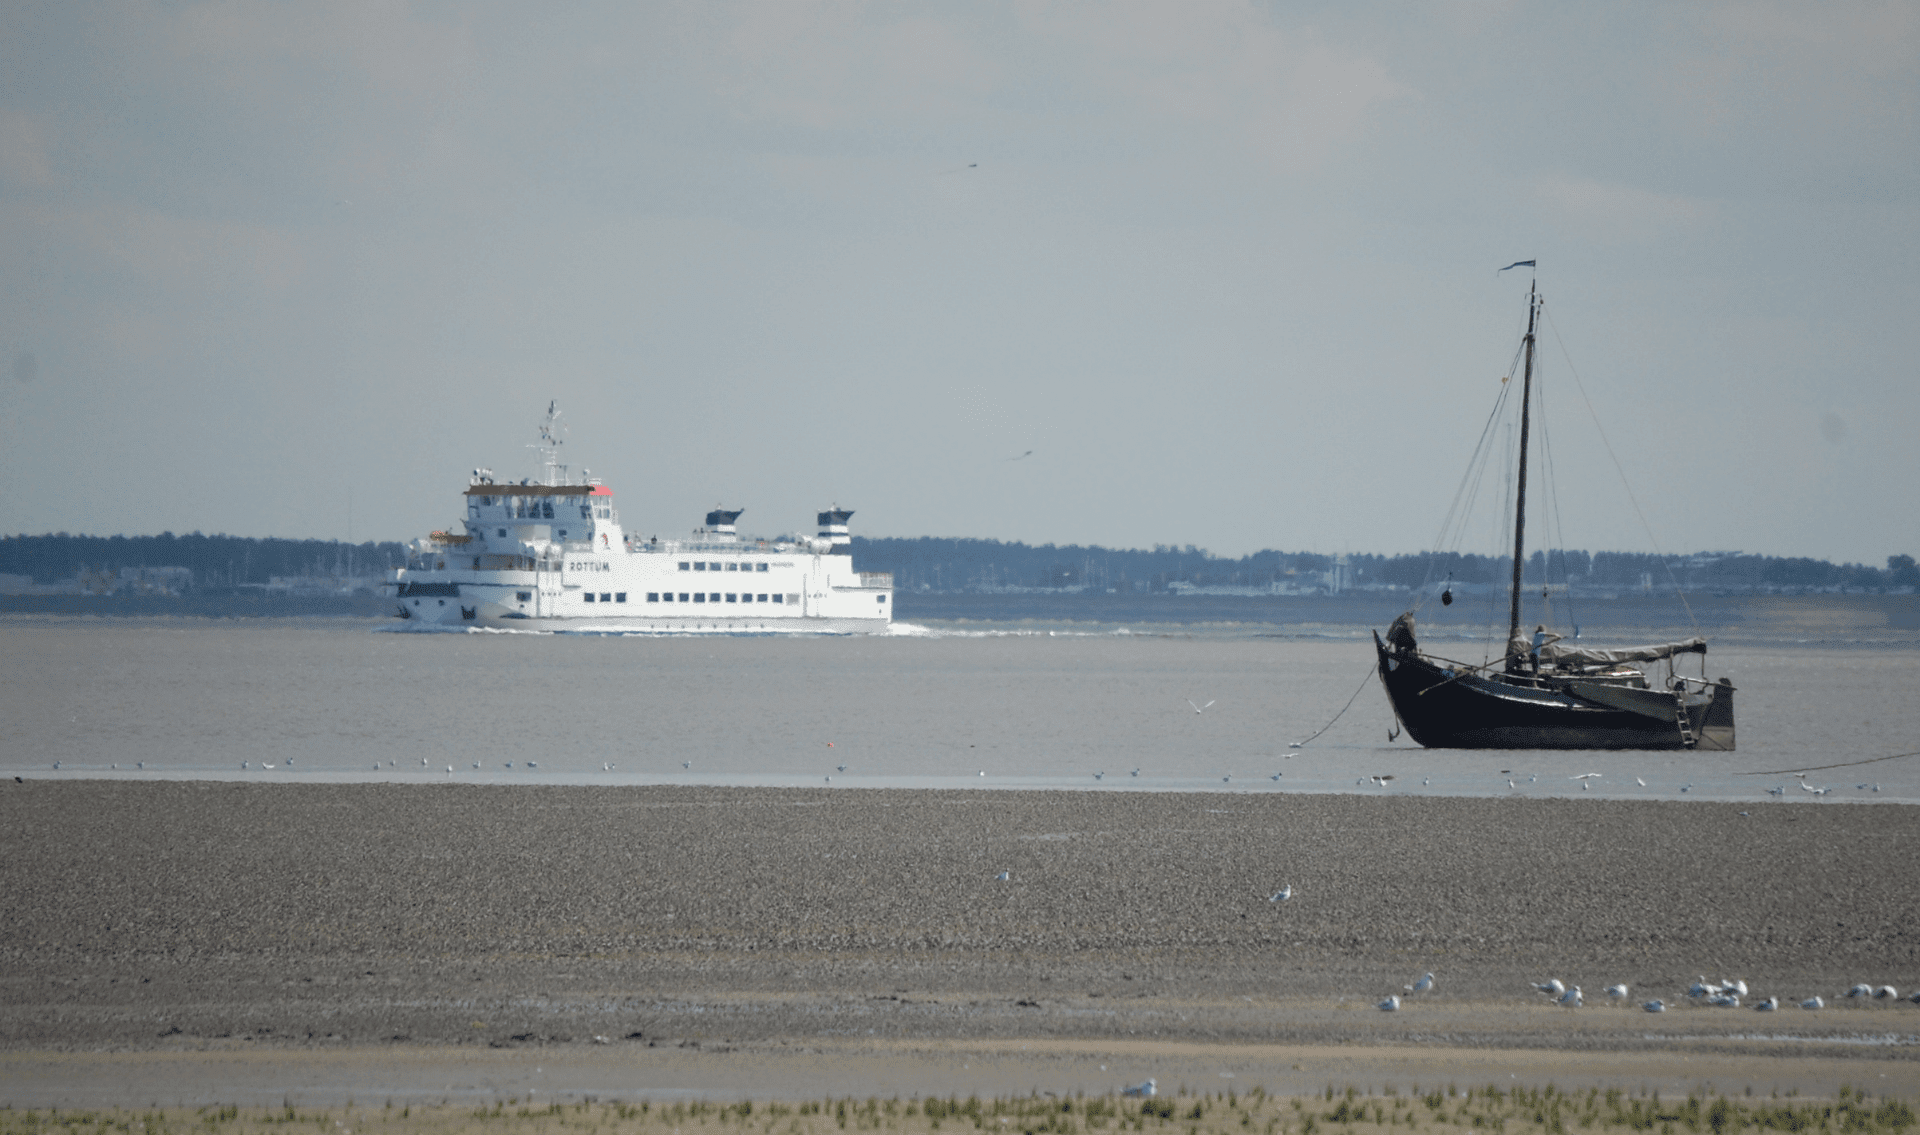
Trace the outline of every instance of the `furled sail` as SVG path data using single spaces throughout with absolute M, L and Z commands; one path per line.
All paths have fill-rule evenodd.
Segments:
M 1563 642 L 1548 642 L 1539 651 L 1542 665 L 1572 664 L 1577 665 L 1596 665 L 1654 661 L 1690 653 L 1706 654 L 1707 640 L 1697 636 L 1677 642 L 1611 649 L 1591 648 Z M 1533 648 L 1530 637 L 1523 632 L 1514 634 L 1508 643 L 1507 658 L 1527 657 Z

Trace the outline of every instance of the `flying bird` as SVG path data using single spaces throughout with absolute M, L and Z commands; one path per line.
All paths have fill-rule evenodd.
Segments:
M 1009 463 L 1022 460 L 1032 455 L 1035 451 L 1029 450 L 1015 457 L 1007 459 Z
M 1269 902 L 1282 902 L 1290 900 L 1293 892 L 1290 884 L 1286 884 L 1271 896 Z
M 1211 707 L 1218 699 L 1212 699 L 1203 706 L 1197 705 L 1190 699 L 1185 699 L 1196 714 L 1202 713 L 1205 709 Z

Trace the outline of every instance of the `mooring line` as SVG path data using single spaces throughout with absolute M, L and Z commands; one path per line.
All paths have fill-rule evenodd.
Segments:
M 1351 706 L 1368 683 L 1374 676 L 1377 669 L 1377 663 L 1369 666 L 1367 675 L 1346 704 L 1328 723 L 1304 739 L 1291 743 L 1289 748 L 1302 748 L 1330 728 Z
M 1920 751 L 1915 751 L 1887 756 L 1820 766 L 1798 766 L 1788 769 L 1748 772 L 1735 775 L 1789 775 L 1794 773 L 1826 770 L 1863 765 L 1910 757 L 1920 756 Z

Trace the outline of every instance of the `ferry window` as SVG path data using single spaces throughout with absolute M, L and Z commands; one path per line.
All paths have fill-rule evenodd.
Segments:
M 876 602 L 883 604 L 886 602 L 886 595 L 876 595 Z
M 627 600 L 627 593 L 615 593 L 615 601 L 618 603 L 625 603 Z
M 769 569 L 769 565 L 766 563 L 759 563 L 756 568 L 757 572 L 766 573 Z
M 704 603 L 706 600 L 706 593 L 694 593 L 693 601 L 697 603 Z
M 750 593 L 741 593 L 740 600 L 743 603 L 753 603 L 753 595 Z
M 768 602 L 768 595 L 763 593 L 758 595 L 757 598 L 758 602 L 764 603 Z
M 710 593 L 709 597 L 709 601 L 716 603 L 721 602 L 721 593 Z
M 551 519 L 554 515 L 552 501 L 548 500 L 542 503 L 542 518 Z
M 722 570 L 722 565 L 717 562 L 711 562 L 709 565 L 709 570 L 718 572 Z
M 652 603 L 656 603 L 660 601 L 660 593 L 647 593 L 647 602 Z
M 610 593 L 600 593 L 600 602 L 611 602 L 612 600 Z
M 691 566 L 689 562 L 683 561 L 678 563 L 678 570 L 683 571 L 687 571 L 691 570 Z
M 499 528 L 497 531 L 497 535 L 500 537 L 505 537 L 507 534 L 507 530 L 504 528 Z
M 587 593 L 583 596 L 586 602 L 591 603 L 595 601 L 596 597 L 594 593 Z
M 516 595 L 517 600 L 523 602 L 531 600 L 531 593 L 527 591 L 518 591 Z
M 787 602 L 791 604 L 798 604 L 800 601 L 800 595 L 797 593 L 787 593 Z
M 580 509 L 581 518 L 584 520 L 592 519 L 592 509 L 588 506 L 581 506 Z
M 729 561 L 725 566 L 725 571 L 733 572 L 738 570 L 738 564 Z
M 707 564 L 703 561 L 693 563 L 693 570 L 703 572 L 707 570 Z
M 567 529 L 562 528 L 558 530 L 558 535 L 563 538 L 567 536 Z
M 726 593 L 725 598 L 726 602 L 733 603 L 738 601 L 737 593 Z
M 688 593 L 679 593 L 679 601 L 683 603 L 690 601 Z
M 783 595 L 779 594 L 774 594 L 772 597 L 772 602 L 777 603 L 783 603 Z

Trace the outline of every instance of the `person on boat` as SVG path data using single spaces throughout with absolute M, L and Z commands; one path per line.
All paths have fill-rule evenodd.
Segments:
M 1543 648 L 1550 643 L 1560 640 L 1563 636 L 1547 630 L 1543 624 L 1537 624 L 1532 637 L 1529 659 L 1533 672 L 1537 676 L 1540 670 L 1540 654 Z

